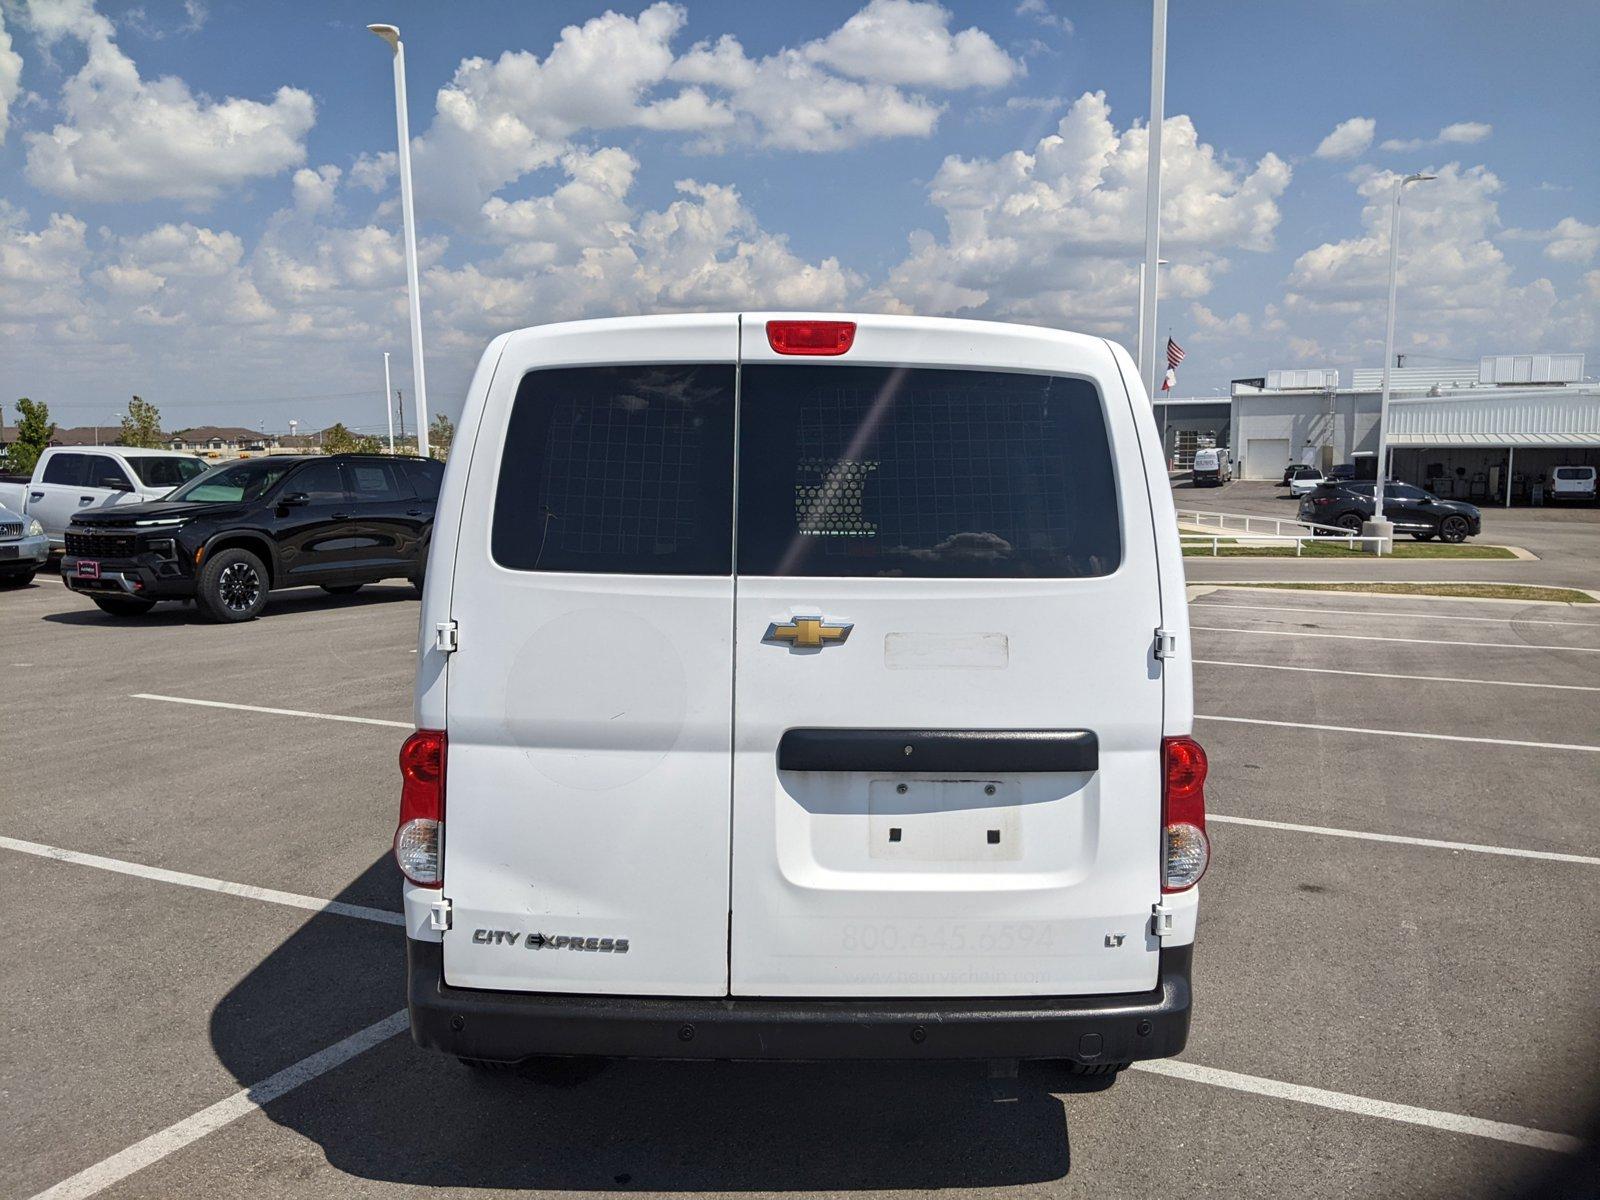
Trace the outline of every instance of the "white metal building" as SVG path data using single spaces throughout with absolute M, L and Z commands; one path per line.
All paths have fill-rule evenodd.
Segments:
M 1539 501 L 1541 486 L 1557 465 L 1600 465 L 1600 384 L 1583 380 L 1583 355 L 1523 355 L 1485 357 L 1476 369 L 1396 368 L 1391 374 L 1390 430 L 1391 475 L 1452 498 L 1504 503 Z M 1231 430 L 1237 472 L 1245 479 L 1277 479 L 1290 460 L 1310 460 L 1324 469 L 1362 453 L 1376 453 L 1382 369 L 1355 371 L 1350 386 L 1342 387 L 1336 370 L 1269 372 L 1265 387 L 1234 385 Z

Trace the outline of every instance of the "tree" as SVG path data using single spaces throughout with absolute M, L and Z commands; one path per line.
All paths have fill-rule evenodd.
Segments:
M 134 395 L 122 420 L 121 442 L 123 446 L 145 448 L 158 448 L 165 442 L 160 423 L 160 413 L 156 406 Z
M 455 429 L 454 423 L 442 413 L 434 414 L 429 430 L 430 452 L 432 457 L 441 461 L 447 460 L 452 446 Z
M 19 415 L 16 438 L 9 448 L 7 456 L 7 466 L 11 472 L 26 475 L 31 473 L 40 455 L 49 445 L 56 432 L 56 426 L 49 418 L 48 405 L 23 398 L 17 401 Z
M 324 453 L 331 454 L 351 453 L 357 450 L 357 437 L 341 423 L 336 423 L 322 432 L 321 443 Z

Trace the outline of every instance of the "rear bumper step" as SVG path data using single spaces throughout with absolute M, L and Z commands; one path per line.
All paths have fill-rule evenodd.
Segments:
M 407 940 L 408 1000 L 413 1038 L 419 1045 L 466 1058 L 512 1061 L 545 1054 L 655 1058 L 760 1060 L 1049 1058 L 1085 1063 L 1118 1063 L 1177 1055 L 1184 1048 L 1189 1028 L 1191 945 L 1161 949 L 1158 986 L 1151 992 L 1105 996 L 847 1000 L 635 997 L 505 992 L 450 987 L 443 982 L 443 944 Z

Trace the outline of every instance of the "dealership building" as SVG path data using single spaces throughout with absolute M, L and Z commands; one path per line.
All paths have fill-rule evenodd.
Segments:
M 1429 489 L 1441 496 L 1485 503 L 1538 503 L 1556 466 L 1600 464 L 1600 384 L 1585 379 L 1583 354 L 1485 356 L 1474 368 L 1397 367 L 1392 371 L 1388 439 L 1391 452 L 1391 476 Z M 1327 468 L 1377 453 L 1382 369 L 1357 369 L 1347 385 L 1335 369 L 1274 370 L 1259 379 L 1234 381 L 1224 418 L 1219 397 L 1157 403 L 1157 423 L 1167 425 L 1170 458 L 1178 429 L 1202 425 L 1220 432 L 1217 443 L 1232 448 L 1236 478 L 1277 480 L 1291 461 Z

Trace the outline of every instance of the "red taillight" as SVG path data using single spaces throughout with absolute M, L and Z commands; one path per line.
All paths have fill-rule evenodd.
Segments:
M 416 885 L 432 888 L 442 887 L 442 827 L 444 812 L 447 737 L 443 731 L 419 730 L 407 738 L 400 751 L 399 762 L 403 779 L 399 821 L 394 840 L 396 860 L 404 876 Z
M 775 320 L 768 321 L 766 327 L 769 344 L 777 354 L 835 356 L 845 354 L 852 346 L 856 330 L 855 322 L 829 321 Z
M 1163 827 L 1162 887 L 1164 893 L 1181 892 L 1195 885 L 1207 870 L 1210 854 L 1209 841 L 1206 833 L 1204 787 L 1208 766 L 1204 750 L 1192 737 L 1178 736 L 1165 738 L 1162 743 L 1164 770 L 1162 823 Z

